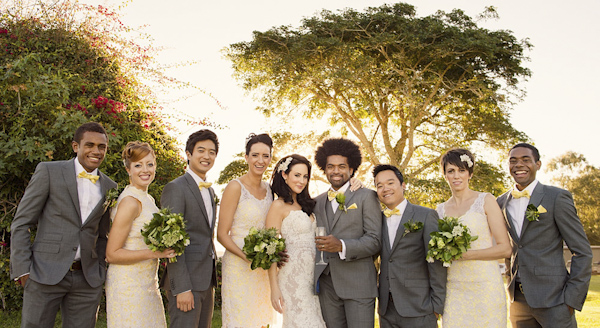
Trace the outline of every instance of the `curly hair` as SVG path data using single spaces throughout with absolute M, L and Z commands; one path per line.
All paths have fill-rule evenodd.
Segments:
M 149 144 L 145 142 L 136 141 L 132 141 L 127 143 L 127 144 L 122 152 L 122 159 L 124 164 L 126 168 L 130 168 L 131 163 L 138 161 L 142 159 L 149 154 L 152 154 L 155 158 L 155 154 L 152 148 Z
M 312 199 L 308 191 L 311 172 L 311 163 L 304 157 L 297 154 L 293 154 L 282 158 L 281 158 L 275 166 L 272 176 L 271 183 L 271 188 L 273 192 L 287 204 L 292 204 L 294 203 L 291 192 L 291 189 L 284 179 L 282 173 L 290 174 L 289 173 L 294 165 L 301 164 L 306 164 L 308 171 L 309 180 L 301 193 L 297 195 L 297 202 L 308 216 L 312 214 L 316 203 L 316 201 Z M 282 166 L 281 172 L 279 169 L 283 162 L 287 162 L 287 166 Z
M 334 155 L 339 155 L 347 158 L 348 164 L 353 171 L 351 177 L 353 177 L 358 168 L 361 164 L 362 160 L 361 152 L 359 146 L 351 140 L 342 138 L 333 138 L 324 141 L 322 145 L 317 148 L 315 155 L 315 160 L 318 166 L 325 172 L 328 157 Z
M 85 132 L 94 132 L 104 134 L 108 141 L 108 135 L 106 131 L 103 126 L 99 123 L 95 122 L 87 122 L 78 127 L 74 134 L 73 141 L 79 144 Z
M 446 165 L 451 164 L 457 166 L 458 168 L 468 170 L 469 174 L 473 174 L 474 165 L 475 161 L 473 154 L 469 150 L 460 148 L 458 148 L 449 150 L 441 157 L 440 162 L 440 169 L 443 176 L 445 173 Z M 469 160 L 463 159 L 466 154 Z

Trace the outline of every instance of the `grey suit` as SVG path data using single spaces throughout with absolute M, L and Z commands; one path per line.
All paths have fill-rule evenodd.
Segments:
M 208 188 L 212 201 L 210 205 L 213 209 L 213 214 L 209 221 L 203 199 L 198 187 L 191 174 L 187 173 L 165 185 L 161 198 L 161 208 L 169 207 L 173 212 L 182 214 L 186 224 L 186 230 L 190 236 L 190 243 L 186 248 L 183 255 L 179 256 L 177 262 L 168 263 L 163 285 L 169 297 L 169 314 L 172 327 L 210 327 L 214 304 L 213 291 L 216 281 L 215 262 L 213 258 L 214 247 L 213 240 L 213 234 L 216 217 L 216 213 L 213 188 Z M 176 294 L 191 290 L 194 295 L 195 309 L 187 312 L 183 312 L 177 309 Z
M 439 260 L 432 263 L 426 262 L 426 255 L 431 232 L 438 230 L 438 215 L 434 210 L 408 203 L 401 219 L 392 248 L 390 244 L 386 219 L 382 214 L 383 221 L 382 234 L 381 265 L 379 279 L 379 311 L 381 327 L 385 327 L 383 318 L 389 318 L 388 322 L 394 322 L 395 311 L 388 311 L 389 307 L 390 295 L 393 300 L 394 309 L 401 317 L 410 318 L 429 316 L 429 323 L 421 327 L 437 327 L 434 312 L 442 315 L 445 301 L 447 271 Z M 423 229 L 404 235 L 404 225 L 410 220 L 417 222 L 423 222 Z M 394 324 L 394 326 L 419 327 L 416 322 L 406 320 L 405 324 Z
M 50 318 L 52 326 L 59 306 L 62 310 L 63 320 L 67 322 L 67 326 L 89 326 L 93 326 L 106 274 L 105 251 L 110 222 L 109 213 L 103 205 L 107 191 L 117 186 L 115 182 L 98 170 L 102 197 L 83 224 L 81 218 L 74 160 L 67 161 L 43 162 L 38 164 L 21 200 L 11 227 L 11 278 L 15 279 L 25 274 L 30 273 L 25 289 L 23 315 L 29 322 L 22 321 L 22 326 L 35 325 L 40 321 L 44 327 Z M 85 281 L 91 290 L 99 294 L 89 299 L 77 298 L 78 287 L 60 287 L 66 279 L 71 283 L 71 279 Z M 69 270 L 74 260 L 78 245 L 80 245 L 82 276 L 72 277 L 76 273 Z M 48 299 L 32 290 L 42 292 L 53 289 L 50 293 L 56 293 L 61 295 Z M 37 232 L 34 242 L 30 243 L 30 229 L 37 226 Z M 37 302 L 32 305 L 29 301 Z
M 338 209 L 334 216 L 326 193 L 319 195 L 316 199 L 315 213 L 318 226 L 325 226 L 328 233 L 345 242 L 346 250 L 346 259 L 342 260 L 337 253 L 331 253 L 325 252 L 324 256 L 327 266 L 315 265 L 315 292 L 320 289 L 319 296 L 324 318 L 329 328 L 338 327 L 367 327 L 374 319 L 374 300 L 377 295 L 377 274 L 374 262 L 374 257 L 379 251 L 381 247 L 381 209 L 374 190 L 360 189 L 354 192 L 347 190 L 345 194 L 347 208 L 356 203 L 358 208 L 345 211 Z M 318 251 L 315 263 L 321 259 Z
M 511 302 L 515 302 L 515 287 L 518 279 L 522 285 L 524 297 L 528 306 L 534 309 L 549 308 L 564 304 L 568 305 L 577 310 L 581 310 L 587 294 L 591 277 L 591 270 L 592 254 L 590 245 L 576 211 L 571 194 L 566 190 L 538 183 L 531 196 L 529 203 L 537 207 L 541 205 L 548 211 L 539 215 L 539 221 L 530 222 L 524 217 L 520 237 L 516 232 L 507 209 L 508 202 L 513 198 L 508 192 L 499 197 L 497 201 L 504 213 L 513 248 L 513 255 L 507 264 L 510 269 L 508 273 L 509 283 L 507 287 Z M 573 254 L 570 273 L 566 270 L 563 255 L 563 240 Z M 514 312 L 511 304 L 511 321 Z

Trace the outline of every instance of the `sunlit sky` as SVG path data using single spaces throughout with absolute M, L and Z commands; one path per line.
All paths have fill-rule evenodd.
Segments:
M 597 93 L 598 86 L 600 42 L 598 36 L 600 25 L 597 15 L 600 10 L 600 0 L 587 0 L 567 2 L 555 0 L 503 1 L 443 0 L 406 1 L 416 7 L 418 16 L 429 15 L 438 10 L 449 11 L 457 7 L 473 18 L 491 4 L 497 9 L 500 19 L 481 22 L 480 26 L 494 30 L 499 29 L 512 30 L 518 39 L 528 38 L 535 47 L 527 53 L 531 60 L 524 65 L 532 70 L 532 77 L 522 85 L 527 92 L 525 99 L 514 106 L 511 115 L 511 121 L 516 128 L 526 133 L 541 151 L 543 163 L 570 150 L 584 154 L 590 163 L 600 167 L 600 151 L 596 144 L 600 139 Z M 165 47 L 158 57 L 159 62 L 166 64 L 191 61 L 197 61 L 194 65 L 168 71 L 169 75 L 194 84 L 212 94 L 221 104 L 205 94 L 188 92 L 191 97 L 184 101 L 172 102 L 176 95 L 158 94 L 167 109 L 175 109 L 193 116 L 206 117 L 224 128 L 215 130 L 219 137 L 221 146 L 215 166 L 209 174 L 209 180 L 216 180 L 220 171 L 233 159 L 233 155 L 243 150 L 245 137 L 251 132 L 259 133 L 272 129 L 273 120 L 269 122 L 255 109 L 257 105 L 232 76 L 231 64 L 223 56 L 222 49 L 232 43 L 251 40 L 252 30 L 264 31 L 272 27 L 283 25 L 299 26 L 302 18 L 312 16 L 324 9 L 335 11 L 347 7 L 361 10 L 365 8 L 393 2 L 357 0 L 297 1 L 273 0 L 183 1 L 131 0 L 123 10 L 123 22 L 130 26 L 148 25 L 144 31 L 153 37 L 155 46 Z M 80 0 L 84 3 L 114 7 L 122 3 L 114 0 Z M 176 136 L 182 143 L 197 127 L 180 126 L 180 134 Z M 296 127 L 286 126 L 291 131 Z

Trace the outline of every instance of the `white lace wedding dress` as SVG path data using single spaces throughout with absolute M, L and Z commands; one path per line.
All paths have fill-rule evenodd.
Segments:
M 281 231 L 282 237 L 285 238 L 289 260 L 280 270 L 278 275 L 279 285 L 284 301 L 283 328 L 291 328 L 295 327 L 302 328 L 309 327 L 313 328 L 326 327 L 321 312 L 318 296 L 313 294 L 314 259 L 316 250 L 315 245 L 315 237 L 316 221 L 301 210 L 290 211 L 288 216 L 282 222 Z

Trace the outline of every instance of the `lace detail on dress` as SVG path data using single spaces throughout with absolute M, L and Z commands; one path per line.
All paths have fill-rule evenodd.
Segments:
M 506 296 L 502 279 L 497 261 L 468 260 L 470 261 L 454 261 L 448 269 L 445 306 L 442 320 L 444 328 L 462 327 L 506 327 Z M 486 193 L 480 193 L 467 212 L 458 219 L 469 228 L 472 235 L 477 235 L 478 239 L 471 243 L 471 249 L 475 250 L 488 248 L 492 246 L 492 238 L 484 208 Z M 441 218 L 445 215 L 445 203 L 441 203 L 436 209 Z
M 280 270 L 278 275 L 279 285 L 284 301 L 283 328 L 325 327 L 321 312 L 318 296 L 313 294 L 314 259 L 316 251 L 314 237 L 315 239 L 316 221 L 300 210 L 290 211 L 288 216 L 282 221 L 281 234 L 285 238 L 289 261 Z
M 236 255 L 226 251 L 223 257 L 222 268 L 222 328 L 235 328 L 242 327 L 255 328 L 269 325 L 273 327 L 277 327 L 277 313 L 271 305 L 268 272 L 262 269 L 251 270 L 250 265 Z M 267 193 L 265 198 L 261 200 L 255 198 L 237 178 L 235 181 L 241 185 L 241 194 L 233 220 L 230 235 L 235 244 L 241 249 L 244 243 L 243 239 L 248 233 L 251 227 L 264 228 L 267 212 L 273 200 L 271 191 L 266 182 L 261 182 L 267 187 Z
M 165 315 L 161 296 L 159 291 L 157 274 L 159 259 L 151 259 L 127 265 L 110 264 L 108 270 L 105 284 L 107 305 L 107 327 L 166 327 Z M 123 248 L 130 250 L 140 250 L 148 248 L 141 235 L 141 230 L 145 223 L 149 222 L 158 209 L 153 198 L 145 192 L 132 186 L 127 186 L 117 200 L 116 206 L 111 211 L 111 221 L 115 218 L 118 206 L 123 198 L 130 196 L 140 201 L 142 208 L 140 215 L 134 219 L 132 226 Z

